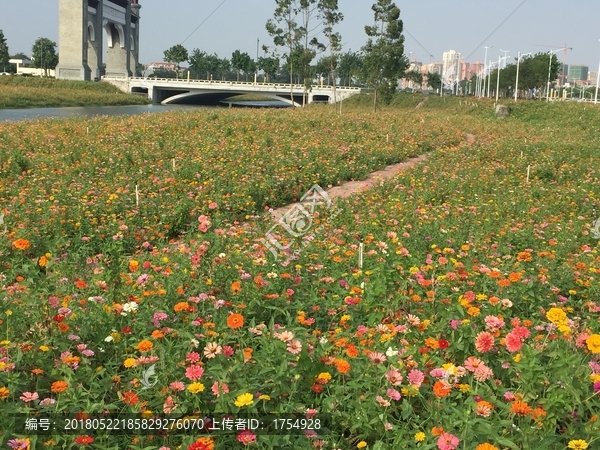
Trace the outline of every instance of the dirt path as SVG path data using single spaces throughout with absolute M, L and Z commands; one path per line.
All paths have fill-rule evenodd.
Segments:
M 369 174 L 366 179 L 358 181 L 351 181 L 326 189 L 326 191 L 332 200 L 336 198 L 347 198 L 357 193 L 363 192 L 373 187 L 377 184 L 384 180 L 394 177 L 402 171 L 407 169 L 419 163 L 424 162 L 427 158 L 426 154 L 421 155 L 387 167 L 381 170 Z M 271 216 L 276 222 L 295 204 L 290 204 L 285 206 L 270 210 Z M 466 134 L 465 139 L 466 143 L 471 144 L 475 142 L 475 136 L 471 134 Z
M 369 174 L 366 179 L 358 181 L 351 181 L 326 189 L 327 193 L 332 200 L 338 198 L 347 198 L 357 193 L 363 192 L 371 188 L 382 181 L 395 176 L 402 171 L 426 160 L 427 156 L 424 154 L 387 167 L 381 170 Z M 293 204 L 270 210 L 271 215 L 275 221 L 279 220 L 294 204 Z

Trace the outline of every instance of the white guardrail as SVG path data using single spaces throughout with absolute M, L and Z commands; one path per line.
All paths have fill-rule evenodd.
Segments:
M 214 80 L 176 79 L 169 78 L 137 77 L 103 76 L 102 80 L 128 80 L 129 82 L 138 81 L 146 83 L 150 82 L 154 84 L 157 83 L 174 83 L 211 85 L 234 86 L 241 86 L 271 88 L 277 89 L 286 88 L 290 89 L 290 84 L 272 83 L 262 83 L 230 81 Z M 347 91 L 359 91 L 362 89 L 358 87 L 346 87 L 336 86 L 336 90 Z M 311 88 L 332 89 L 335 87 L 328 85 L 311 85 Z M 296 84 L 291 87 L 294 89 L 304 89 L 304 85 L 300 84 Z

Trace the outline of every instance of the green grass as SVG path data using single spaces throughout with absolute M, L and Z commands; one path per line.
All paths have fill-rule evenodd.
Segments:
M 150 103 L 145 97 L 123 93 L 116 87 L 107 83 L 97 82 L 58 80 L 51 78 L 23 77 L 19 76 L 5 76 L 0 78 L 0 109 L 11 108 L 46 107 L 77 106 L 111 106 L 145 104 Z

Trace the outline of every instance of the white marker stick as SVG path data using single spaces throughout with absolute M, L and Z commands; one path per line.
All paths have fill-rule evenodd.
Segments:
M 136 197 L 136 206 L 139 206 L 139 191 L 137 183 L 135 187 Z
M 531 166 L 529 165 L 528 164 L 527 171 L 527 182 L 529 182 L 530 172 L 530 170 Z
M 362 269 L 363 265 L 363 243 L 360 243 L 359 246 L 359 268 Z

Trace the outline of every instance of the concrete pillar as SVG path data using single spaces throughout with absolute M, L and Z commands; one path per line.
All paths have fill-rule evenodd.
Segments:
M 88 34 L 87 30 L 88 16 L 88 0 L 59 0 L 59 63 L 56 68 L 56 77 L 61 79 L 82 80 L 90 80 L 91 70 L 87 63 L 88 51 Z
M 88 42 L 87 57 L 88 65 L 90 68 L 91 74 L 90 76 L 92 80 L 101 78 L 104 72 L 103 65 L 103 56 L 104 52 L 103 43 L 103 13 L 102 2 L 98 2 L 95 9 L 95 13 L 88 11 L 88 20 L 86 29 Z

